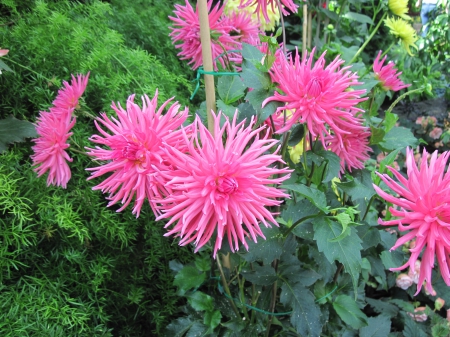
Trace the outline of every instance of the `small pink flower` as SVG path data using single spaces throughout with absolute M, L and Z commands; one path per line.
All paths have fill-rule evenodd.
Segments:
M 385 90 L 389 90 L 398 91 L 408 87 L 412 84 L 404 84 L 399 78 L 402 72 L 397 73 L 395 67 L 394 69 L 395 64 L 391 61 L 385 66 L 383 65 L 387 57 L 386 55 L 380 62 L 379 60 L 381 55 L 381 51 L 379 51 L 378 55 L 374 62 L 373 66 L 373 70 L 376 78 L 380 81 L 382 85 Z
M 442 309 L 443 308 L 445 304 L 445 300 L 441 298 L 437 298 L 435 301 L 435 310 L 439 310 L 438 311 Z
M 421 265 L 421 261 L 420 260 L 416 260 L 414 266 L 414 268 L 409 268 L 408 273 L 408 274 L 412 279 L 415 284 L 418 284 L 419 280 L 420 270 Z M 415 244 L 414 247 L 410 247 L 410 249 L 414 249 L 415 248 Z
M 232 27 L 230 34 L 239 38 L 239 42 L 251 43 L 252 41 L 259 40 L 260 29 L 258 23 L 253 21 L 250 13 L 244 11 L 238 12 L 231 11 L 224 20 L 226 24 Z
M 182 60 L 189 60 L 188 64 L 191 65 L 194 70 L 202 66 L 203 62 L 200 35 L 200 25 L 198 7 L 195 12 L 188 0 L 185 0 L 185 6 L 176 3 L 174 13 L 177 17 L 168 17 L 174 22 L 173 27 L 169 27 L 172 31 L 170 35 L 175 48 L 182 50 L 178 53 Z M 237 36 L 231 37 L 230 32 L 234 29 L 227 20 L 223 20 L 223 7 L 219 7 L 219 3 L 212 9 L 212 1 L 208 0 L 209 22 L 211 33 L 213 37 L 211 40 L 213 60 L 224 52 L 223 47 L 227 50 L 240 49 L 240 45 L 237 41 Z M 225 64 L 224 57 L 220 57 L 219 61 L 225 69 Z
M 429 136 L 433 139 L 439 139 L 443 132 L 444 131 L 440 128 L 438 127 L 434 127 L 432 131 L 430 131 Z
M 449 323 L 450 323 L 450 309 L 447 309 L 447 313 L 446 318 Z
M 414 310 L 414 314 L 408 312 L 408 315 L 412 317 L 413 319 L 414 320 L 418 322 L 424 322 L 426 321 L 428 317 L 425 312 L 426 308 L 427 307 L 418 307 Z
M 280 184 L 289 177 L 289 170 L 278 168 L 277 163 L 283 163 L 280 154 L 266 152 L 279 142 L 269 138 L 264 126 L 252 131 L 253 119 L 248 127 L 244 127 L 244 121 L 236 125 L 236 114 L 231 123 L 226 117 L 224 125 L 220 128 L 221 112 L 214 116 L 214 137 L 210 133 L 197 116 L 193 125 L 193 131 L 190 137 L 183 131 L 188 150 L 184 153 L 173 147 L 165 149 L 166 155 L 176 169 L 162 172 L 172 193 L 159 201 L 161 213 L 157 220 L 166 218 L 170 219 L 165 228 L 175 225 L 165 236 L 175 235 L 181 238 L 180 245 L 185 245 L 194 241 L 197 251 L 215 235 L 214 258 L 221 247 L 225 235 L 232 250 L 238 250 L 240 242 L 248 250 L 247 238 L 256 242 L 258 236 L 265 238 L 260 228 L 260 222 L 267 227 L 277 223 L 272 212 L 265 207 L 280 205 L 288 195 L 273 186 Z M 259 138 L 262 131 L 265 135 Z
M 416 246 L 412 249 L 409 261 L 405 265 L 391 270 L 402 270 L 409 267 L 413 269 L 417 260 L 423 251 L 416 294 L 420 292 L 423 282 L 426 281 L 426 288 L 429 293 L 434 293 L 431 285 L 432 271 L 434 267 L 436 253 L 440 272 L 445 283 L 450 286 L 450 261 L 449 257 L 450 251 L 450 188 L 450 171 L 445 172 L 450 152 L 445 152 L 439 155 L 436 150 L 428 161 L 429 155 L 424 149 L 420 165 L 415 164 L 413 151 L 407 148 L 406 160 L 407 176 L 405 177 L 393 168 L 388 167 L 399 183 L 386 174 L 378 174 L 386 185 L 401 196 L 397 198 L 387 193 L 374 185 L 376 192 L 384 199 L 402 208 L 398 211 L 394 207 L 390 208 L 392 215 L 398 219 L 387 221 L 379 220 L 379 224 L 388 226 L 397 225 L 399 230 L 407 233 L 399 238 L 391 250 L 399 247 L 416 237 Z
M 419 116 L 419 118 L 418 116 L 415 123 L 421 125 L 422 125 L 424 117 L 423 116 Z
M 364 130 L 358 130 L 355 132 L 342 134 L 340 142 L 337 137 L 329 136 L 325 139 L 328 141 L 328 149 L 330 150 L 340 157 L 341 163 L 341 168 L 340 172 L 344 173 L 346 167 L 350 172 L 354 169 L 363 169 L 365 161 L 367 161 L 370 157 L 369 152 L 373 151 L 368 145 L 371 134 L 367 128 Z
M 70 84 L 65 81 L 63 83 L 64 87 L 59 90 L 56 98 L 53 102 L 54 107 L 59 108 L 54 112 L 58 111 L 71 110 L 77 108 L 79 99 L 85 91 L 89 78 L 90 72 L 88 72 L 86 76 L 80 74 L 76 77 L 72 74 L 72 80 Z
M 343 134 L 348 134 L 365 131 L 360 119 L 356 118 L 355 114 L 363 110 L 356 108 L 356 104 L 367 99 L 360 97 L 366 90 L 348 90 L 353 85 L 362 84 L 357 79 L 357 74 L 348 71 L 349 67 L 339 68 L 345 62 L 338 57 L 325 68 L 325 53 L 312 65 L 313 61 L 314 49 L 308 57 L 304 57 L 300 63 L 299 59 L 298 50 L 296 50 L 296 57 L 290 56 L 289 60 L 282 58 L 277 66 L 271 68 L 270 73 L 274 82 L 278 83 L 278 88 L 283 92 L 275 91 L 274 96 L 268 98 L 263 102 L 263 106 L 272 101 L 277 101 L 287 103 L 277 109 L 276 113 L 286 110 L 292 110 L 292 116 L 277 133 L 282 133 L 292 128 L 295 123 L 305 123 L 313 137 L 319 137 L 325 147 L 325 137 L 330 135 L 330 128 L 336 136 L 341 143 Z
M 75 118 L 72 118 L 70 114 L 66 114 L 62 115 L 64 119 L 53 113 L 42 111 L 37 119 L 36 128 L 39 138 L 32 140 L 36 143 L 32 148 L 34 154 L 30 157 L 33 161 L 33 166 L 38 166 L 34 169 L 38 174 L 38 178 L 48 171 L 47 186 L 52 185 L 60 186 L 66 189 L 67 183 L 71 177 L 71 171 L 66 161 L 72 162 L 72 157 L 71 159 L 65 150 L 70 146 L 67 142 L 73 132 L 69 132 L 75 123 Z
M 97 146 L 95 149 L 89 148 L 89 154 L 97 160 L 108 162 L 103 165 L 87 169 L 94 172 L 89 179 L 96 178 L 108 173 L 107 178 L 92 189 L 100 190 L 104 193 L 109 193 L 109 202 L 108 207 L 120 202 L 124 205 L 117 211 L 121 211 L 129 205 L 132 200 L 136 196 L 132 213 L 139 217 L 140 211 L 145 199 L 148 199 L 153 210 L 156 214 L 155 201 L 163 196 L 166 191 L 164 187 L 165 183 L 158 172 L 159 169 L 172 169 L 163 148 L 169 146 L 179 147 L 182 152 L 185 147 L 182 143 L 183 137 L 179 128 L 188 116 L 188 109 L 179 112 L 180 105 L 176 103 L 171 106 L 165 114 L 162 113 L 171 100 L 166 101 L 161 107 L 157 107 L 158 90 L 151 101 L 148 96 L 144 95 L 142 109 L 134 101 L 134 94 L 127 99 L 127 109 L 111 104 L 119 119 L 109 117 L 104 113 L 94 122 L 101 135 L 94 135 L 89 139 L 94 143 L 102 145 L 109 149 L 105 149 Z M 110 133 L 102 129 L 100 124 L 107 128 Z
M 408 274 L 402 273 L 398 275 L 396 279 L 396 286 L 404 290 L 406 290 L 413 284 L 413 280 L 412 279 Z
M 0 57 L 6 56 L 8 54 L 9 50 L 7 49 L 0 49 Z
M 270 5 L 273 12 L 278 11 L 277 0 L 241 0 L 240 8 L 255 5 L 256 3 L 255 13 L 257 13 L 259 18 L 260 13 L 263 13 L 264 19 L 265 17 L 266 22 L 270 22 L 270 20 L 267 9 Z M 280 0 L 282 7 L 282 14 L 286 16 L 290 13 L 283 7 L 287 8 L 292 12 L 297 14 L 298 5 L 294 4 L 293 0 Z

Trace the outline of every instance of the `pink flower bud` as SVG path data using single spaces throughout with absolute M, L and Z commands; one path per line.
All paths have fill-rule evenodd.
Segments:
M 412 278 L 414 283 L 417 284 L 419 279 L 420 270 L 421 262 L 420 260 L 416 260 L 415 265 L 414 271 L 410 268 L 408 272 L 408 275 Z
M 413 280 L 408 274 L 402 273 L 398 275 L 396 279 L 396 283 L 397 287 L 402 288 L 400 289 L 406 290 L 413 284 Z
M 413 319 L 414 320 L 418 322 L 424 322 L 426 321 L 428 317 L 425 312 L 426 308 L 427 307 L 419 307 L 414 310 L 414 314 L 410 313 L 408 313 Z
M 436 292 L 432 286 L 431 283 L 427 284 L 425 280 L 423 284 L 425 287 L 425 291 L 426 295 L 436 296 Z
M 414 249 L 416 245 L 416 239 L 412 239 L 410 242 L 409 247 L 410 249 Z
M 450 309 L 448 309 L 447 312 L 447 321 L 450 322 Z
M 0 57 L 4 56 L 8 54 L 9 50 L 5 49 L 0 49 Z
M 442 308 L 445 304 L 445 300 L 444 300 L 441 298 L 437 298 L 435 301 L 435 310 L 441 310 Z

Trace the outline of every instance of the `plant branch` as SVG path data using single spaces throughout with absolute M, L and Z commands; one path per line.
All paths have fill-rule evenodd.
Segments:
M 231 293 L 224 274 L 222 266 L 220 261 L 220 257 L 216 257 L 218 258 L 216 259 L 219 270 L 221 277 L 221 281 L 225 291 L 228 296 L 229 301 L 238 319 L 240 320 L 241 318 L 238 310 L 231 295 Z

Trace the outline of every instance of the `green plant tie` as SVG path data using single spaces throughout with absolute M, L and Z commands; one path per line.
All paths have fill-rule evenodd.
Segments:
M 317 303 L 323 299 L 324 299 L 332 294 L 337 290 L 338 286 L 335 286 L 335 287 L 331 292 L 320 298 L 316 300 L 315 299 L 315 303 Z
M 197 75 L 195 79 L 190 82 L 196 82 L 196 87 L 193 93 L 190 98 L 190 100 L 192 100 L 196 94 L 199 88 L 200 84 L 200 78 L 201 74 L 206 74 L 216 76 L 239 76 L 240 74 L 241 73 L 233 72 L 223 72 L 205 71 L 204 72 L 203 67 L 199 67 L 197 71 Z

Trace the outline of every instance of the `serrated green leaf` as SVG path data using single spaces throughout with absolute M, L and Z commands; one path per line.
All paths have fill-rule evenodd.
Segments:
M 258 264 L 253 264 L 253 271 L 242 271 L 242 275 L 248 280 L 253 283 L 257 285 L 268 286 L 273 284 L 277 279 L 277 275 L 273 267 L 270 265 L 259 266 Z
M 223 101 L 227 105 L 228 105 L 233 103 L 245 95 L 245 91 L 246 87 L 239 76 L 220 76 L 218 80 L 217 88 L 219 96 Z
M 375 311 L 376 312 L 382 315 L 385 315 L 389 317 L 395 317 L 397 316 L 399 311 L 398 307 L 388 302 L 380 300 L 378 300 L 366 297 L 366 301 Z
M 375 145 L 381 143 L 383 140 L 385 135 L 385 131 L 383 129 L 371 126 L 370 129 L 371 130 L 370 145 Z
M 252 106 L 255 110 L 257 114 L 259 122 L 263 122 L 268 118 L 275 112 L 277 108 L 283 104 L 281 102 L 273 101 L 266 104 L 263 109 L 262 104 L 265 99 L 273 95 L 273 92 L 267 90 L 263 88 L 259 88 L 248 92 L 245 98 Z
M 305 130 L 304 125 L 300 124 L 298 124 L 294 126 L 290 137 L 288 141 L 288 146 L 295 146 L 299 144 L 302 139 L 303 139 L 305 134 Z
M 392 150 L 405 148 L 409 146 L 414 148 L 418 145 L 418 141 L 413 134 L 410 129 L 402 127 L 394 127 L 387 133 L 386 133 L 383 140 L 380 144 L 381 147 L 387 150 Z
M 208 327 L 207 327 L 200 322 L 199 321 L 195 321 L 185 336 L 186 337 L 202 337 L 207 335 L 208 333 Z
M 380 255 L 381 260 L 386 269 L 395 268 L 400 266 L 403 265 L 403 254 L 397 251 L 383 251 Z
M 219 310 L 215 310 L 213 311 L 209 311 L 205 312 L 204 317 L 203 323 L 212 331 L 213 330 L 220 324 L 222 316 Z
M 297 203 L 291 203 L 288 207 L 283 210 L 281 215 L 283 219 L 287 222 L 294 223 L 303 218 L 312 216 L 316 214 L 316 215 L 320 214 L 320 210 L 307 199 L 302 199 L 297 201 Z
M 318 217 L 314 223 L 314 240 L 316 240 L 319 251 L 324 253 L 330 263 L 337 260 L 343 264 L 346 272 L 351 276 L 354 289 L 355 299 L 357 295 L 358 281 L 361 270 L 361 241 L 355 232 L 354 228 L 350 228 L 351 232 L 350 235 L 337 242 L 330 242 L 329 240 L 335 239 L 340 234 L 340 226 L 336 222 L 324 217 Z
M 192 266 L 185 266 L 182 270 L 175 275 L 174 285 L 179 287 L 181 291 L 186 291 L 200 286 L 204 282 L 206 275 L 204 272 L 201 272 Z
M 359 332 L 360 332 L 359 337 L 385 337 L 389 335 L 391 324 L 389 317 L 381 315 L 380 316 L 368 318 L 368 326 L 361 328 Z
M 211 268 L 211 262 L 209 256 L 205 255 L 204 256 L 196 257 L 195 260 L 195 265 L 198 270 L 203 271 L 209 271 Z
M 283 246 L 284 240 L 282 235 L 280 232 L 278 227 L 274 227 L 270 228 L 262 227 L 261 229 L 263 233 L 266 238 L 266 240 L 260 238 L 258 243 L 249 240 L 248 244 L 249 248 L 247 253 L 242 254 L 242 257 L 248 262 L 258 261 L 263 261 L 264 264 L 269 264 L 275 259 L 279 258 L 283 252 Z
M 24 142 L 25 138 L 34 137 L 38 137 L 35 127 L 32 123 L 23 120 L 19 120 L 11 116 L 10 116 L 0 121 L 0 153 L 7 149 L 7 144 L 15 142 Z
M 231 105 L 229 105 L 225 104 L 222 100 L 217 100 L 216 104 L 218 109 L 222 111 L 225 115 L 231 119 L 234 117 L 235 113 L 237 108 Z
M 247 60 L 258 62 L 260 63 L 263 59 L 264 55 L 258 48 L 252 45 L 246 43 L 242 43 L 242 57 Z
M 388 111 L 386 111 L 385 114 L 385 119 L 384 123 L 385 127 L 385 132 L 387 132 L 388 133 L 395 125 L 398 119 L 398 115 Z
M 250 125 L 250 123 L 252 116 L 253 116 L 257 117 L 257 113 L 250 103 L 246 102 L 244 103 L 239 104 L 237 108 L 239 112 L 238 119 L 237 118 L 238 123 L 242 122 L 245 118 L 246 121 L 245 124 L 246 126 Z
M 446 337 L 450 336 L 450 328 L 447 323 L 443 323 L 439 324 L 432 326 L 431 330 L 432 334 L 432 337 Z
M 300 335 L 305 336 L 320 336 L 322 328 L 320 320 L 321 312 L 315 301 L 314 295 L 306 288 L 302 285 L 298 283 L 292 286 L 286 283 L 284 283 L 281 288 L 280 300 L 283 305 L 292 307 L 293 311 L 291 315 L 290 321 Z
M 411 317 L 407 316 L 405 319 L 405 327 L 403 331 L 403 336 L 406 337 L 427 337 L 427 333 L 424 332 L 421 328 Z
M 0 70 L 5 70 L 7 71 L 14 72 L 10 67 L 1 60 L 0 61 Z
M 295 185 L 283 185 L 283 188 L 294 191 L 307 198 L 312 204 L 325 213 L 329 212 L 328 208 L 325 194 L 323 192 L 312 186 L 308 186 L 300 184 Z
M 346 193 L 354 200 L 361 199 L 365 199 L 369 200 L 372 196 L 376 194 L 372 184 L 371 173 L 367 170 L 357 170 L 359 171 L 352 172 L 353 180 L 349 182 L 337 183 L 335 184 Z
M 357 304 L 354 299 L 346 295 L 337 296 L 332 305 L 336 312 L 343 321 L 355 329 L 359 329 L 367 325 L 367 317 L 359 308 Z
M 188 296 L 187 297 L 189 304 L 197 311 L 212 311 L 214 308 L 213 302 L 213 298 L 210 296 L 200 291 L 196 291 Z
M 242 63 L 242 70 L 240 78 L 241 78 L 243 82 L 248 88 L 269 90 L 271 84 L 271 80 L 269 74 L 260 70 L 250 61 L 244 59 Z
M 344 14 L 343 13 L 342 17 L 345 18 L 355 21 L 359 23 L 366 23 L 372 25 L 373 23 L 372 19 L 368 16 L 366 15 L 353 12 L 348 12 Z
M 193 326 L 194 322 L 188 317 L 181 317 L 172 322 L 168 325 L 166 329 L 165 336 L 170 337 L 183 337 L 186 332 Z
M 316 153 L 325 160 L 327 164 L 327 166 L 325 174 L 323 178 L 323 182 L 325 182 L 325 183 L 330 181 L 334 178 L 339 176 L 339 172 L 341 168 L 341 164 L 340 159 L 336 154 L 331 151 L 330 151 L 321 150 Z

